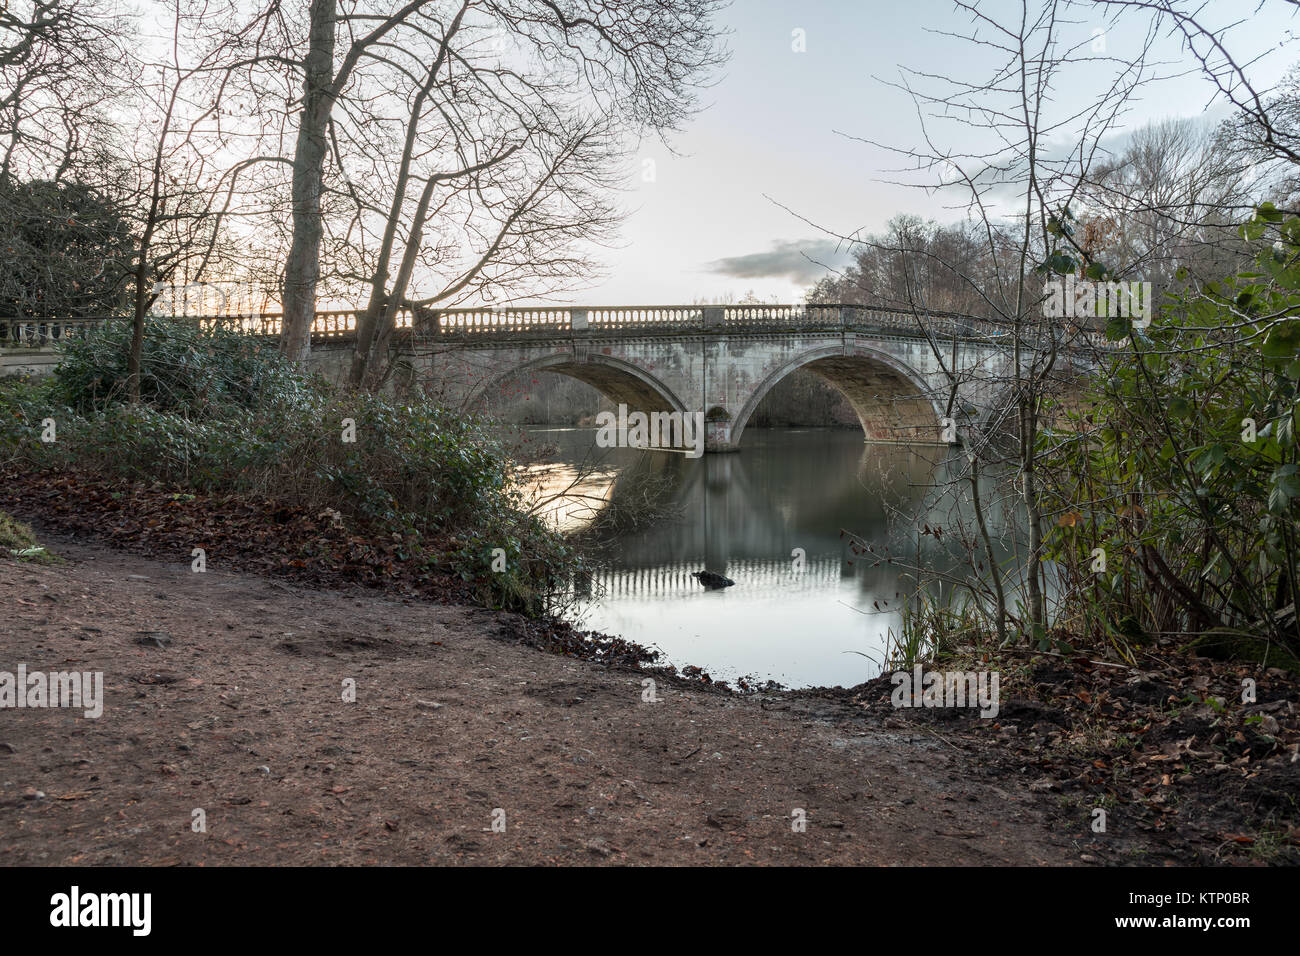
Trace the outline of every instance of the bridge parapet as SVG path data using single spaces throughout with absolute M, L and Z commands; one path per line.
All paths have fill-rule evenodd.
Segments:
M 669 333 L 771 331 L 849 331 L 882 332 L 923 338 L 926 330 L 937 336 L 988 339 L 1007 333 L 1006 325 L 981 318 L 940 312 L 922 313 L 885 308 L 836 305 L 734 305 L 730 306 L 655 306 L 548 309 L 449 310 L 434 313 L 436 324 L 430 330 L 441 336 L 469 338 L 556 334 L 565 335 L 579 332 L 636 335 L 660 331 Z
M 638 333 L 656 330 L 679 332 L 705 329 L 705 307 L 697 306 L 636 306 L 632 307 L 598 307 L 551 309 L 512 308 L 487 310 L 447 310 L 436 313 L 436 332 L 442 335 L 459 336 L 560 334 L 565 335 L 577 332 L 625 332 Z
M 919 338 L 929 335 L 991 342 L 1008 335 L 1009 327 L 1003 322 L 945 312 L 916 313 L 892 308 L 845 305 L 694 305 L 510 308 L 423 310 L 401 309 L 396 317 L 399 334 L 423 339 L 546 338 L 581 334 L 633 336 L 658 333 L 679 334 L 789 331 L 868 332 Z M 48 348 L 109 320 L 105 317 L 77 318 L 22 318 L 0 318 L 0 348 Z M 253 336 L 272 337 L 279 336 L 282 313 L 180 316 L 203 325 L 223 325 Z M 313 341 L 346 341 L 355 336 L 359 310 L 317 311 L 311 332 Z M 1087 345 L 1103 348 L 1124 345 L 1107 342 L 1099 333 L 1084 333 Z
M 86 329 L 102 324 L 106 320 L 101 318 L 79 318 L 73 319 L 51 318 L 28 318 L 6 319 L 0 318 L 0 349 L 47 350 L 62 342 L 83 334 Z

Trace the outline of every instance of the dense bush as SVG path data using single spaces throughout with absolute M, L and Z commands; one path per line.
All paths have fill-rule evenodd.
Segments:
M 571 555 L 561 539 L 522 512 L 510 479 L 510 463 L 502 447 L 483 422 L 425 401 L 408 405 L 370 394 L 342 394 L 296 370 L 268 348 L 231 333 L 161 319 L 150 323 L 142 368 L 142 402 L 125 405 L 121 386 L 129 337 L 117 326 L 69 346 L 65 361 L 49 379 L 33 384 L 11 384 L 0 390 L 0 461 L 37 469 L 66 468 L 86 473 L 159 482 L 192 492 L 258 494 L 290 505 L 335 509 L 359 534 L 399 534 L 418 543 L 421 556 L 488 583 L 500 601 L 531 610 L 543 605 L 548 585 Z M 57 442 L 40 442 L 43 419 L 56 422 Z M 491 572 L 494 548 L 505 550 L 507 572 Z
M 1129 336 L 1130 344 L 1094 382 L 1091 410 L 1076 414 L 1072 430 L 1044 434 L 1042 472 L 1049 476 L 1047 503 L 1056 523 L 1051 537 L 1052 555 L 1064 570 L 1075 628 L 1116 645 L 1122 652 L 1159 634 L 1179 634 L 1222 650 L 1291 665 L 1300 657 L 1300 624 L 1295 609 L 1300 590 L 1300 447 L 1297 443 L 1297 418 L 1300 408 L 1300 278 L 1300 222 L 1265 206 L 1242 234 L 1260 247 L 1256 268 L 1172 298 L 1149 329 L 1131 329 L 1124 320 L 1112 320 L 1112 337 Z M 1105 571 L 1093 558 L 1103 548 Z
M 131 268 L 136 246 L 130 225 L 112 200 L 89 186 L 68 181 L 34 180 L 20 183 L 10 175 L 0 176 L 0 248 L 3 252 L 4 269 L 0 271 L 0 319 L 31 316 L 68 318 L 124 315 L 129 308 L 130 285 L 124 280 Z
M 304 403 L 320 395 L 321 385 L 300 374 L 296 367 L 282 358 L 271 342 L 239 333 L 232 328 L 205 326 L 182 320 L 149 319 L 145 324 L 141 370 L 140 402 L 156 410 L 174 412 L 193 418 L 221 416 L 233 407 L 253 409 L 288 403 Z M 125 400 L 131 327 L 128 321 L 115 321 L 104 325 L 65 345 L 63 359 L 53 383 L 53 398 L 62 404 L 82 412 L 103 408 Z

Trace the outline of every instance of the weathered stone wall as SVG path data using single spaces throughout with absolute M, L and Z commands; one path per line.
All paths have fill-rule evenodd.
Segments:
M 309 366 L 312 370 L 320 372 L 327 380 L 337 385 L 342 384 L 345 380 L 350 367 L 352 356 L 352 344 L 348 342 L 325 342 L 313 345 L 309 360 Z
M 58 355 L 53 349 L 0 349 L 0 378 L 13 376 L 22 377 L 41 377 L 50 373 L 58 363 Z

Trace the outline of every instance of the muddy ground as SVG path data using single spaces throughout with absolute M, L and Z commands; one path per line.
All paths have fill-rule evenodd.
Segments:
M 573 656 L 582 639 L 571 629 L 473 607 L 437 581 L 385 591 L 345 580 L 379 581 L 365 563 L 325 574 L 225 548 L 246 570 L 223 570 L 219 559 L 197 574 L 170 534 L 191 518 L 163 518 L 132 524 L 61 504 L 37 531 L 62 564 L 45 565 L 0 558 L 2 671 L 101 671 L 107 700 L 98 720 L 70 710 L 0 709 L 0 864 L 847 864 L 1124 865 L 1295 863 L 1300 856 L 1300 683 L 1282 671 L 1143 650 L 1140 668 L 1043 657 L 1003 663 L 1003 700 L 997 720 L 981 720 L 973 712 L 894 708 L 887 676 L 856 688 L 738 694 L 646 666 L 635 647 L 608 640 L 588 660 Z M 1258 677 L 1259 702 L 1228 705 L 1245 675 Z M 1105 832 L 1095 831 L 1097 808 L 1107 811 Z M 659 701 L 645 701 L 648 676 Z
M 244 864 L 1028 864 L 1080 862 L 1082 827 L 1057 819 L 1055 803 L 924 730 L 886 727 L 835 700 L 775 694 L 742 698 L 671 681 L 657 683 L 658 704 L 643 701 L 643 674 L 544 653 L 510 641 L 500 616 L 484 610 L 389 599 L 370 590 L 316 590 L 211 567 L 207 572 L 45 534 L 44 539 L 67 563 L 48 567 L 0 559 L 4 659 L 0 669 L 103 671 L 106 703 L 98 720 L 67 710 L 0 709 L 0 864 L 151 865 Z M 791 827 L 796 809 L 807 814 L 804 833 Z M 355 680 L 356 702 L 342 700 L 346 680 Z M 195 809 L 204 812 L 207 832 L 194 832 Z M 497 810 L 504 811 L 504 833 L 492 829 Z

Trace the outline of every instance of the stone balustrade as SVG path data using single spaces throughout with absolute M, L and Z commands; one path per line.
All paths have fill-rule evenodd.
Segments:
M 753 305 L 697 306 L 663 306 L 563 307 L 425 310 L 417 313 L 405 308 L 398 313 L 397 326 L 401 334 L 452 339 L 567 337 L 576 334 L 622 335 L 809 331 L 851 331 L 925 338 L 925 331 L 936 337 L 989 341 L 1008 336 L 1009 326 L 1004 322 L 940 312 L 921 313 L 885 308 L 843 305 Z M 0 318 L 0 349 L 48 349 L 103 322 L 105 318 Z M 281 324 L 281 313 L 186 317 L 201 324 L 224 324 L 255 336 L 278 336 Z M 314 341 L 341 341 L 355 336 L 358 310 L 318 311 L 311 334 Z M 1089 332 L 1089 344 L 1106 347 L 1103 336 Z

